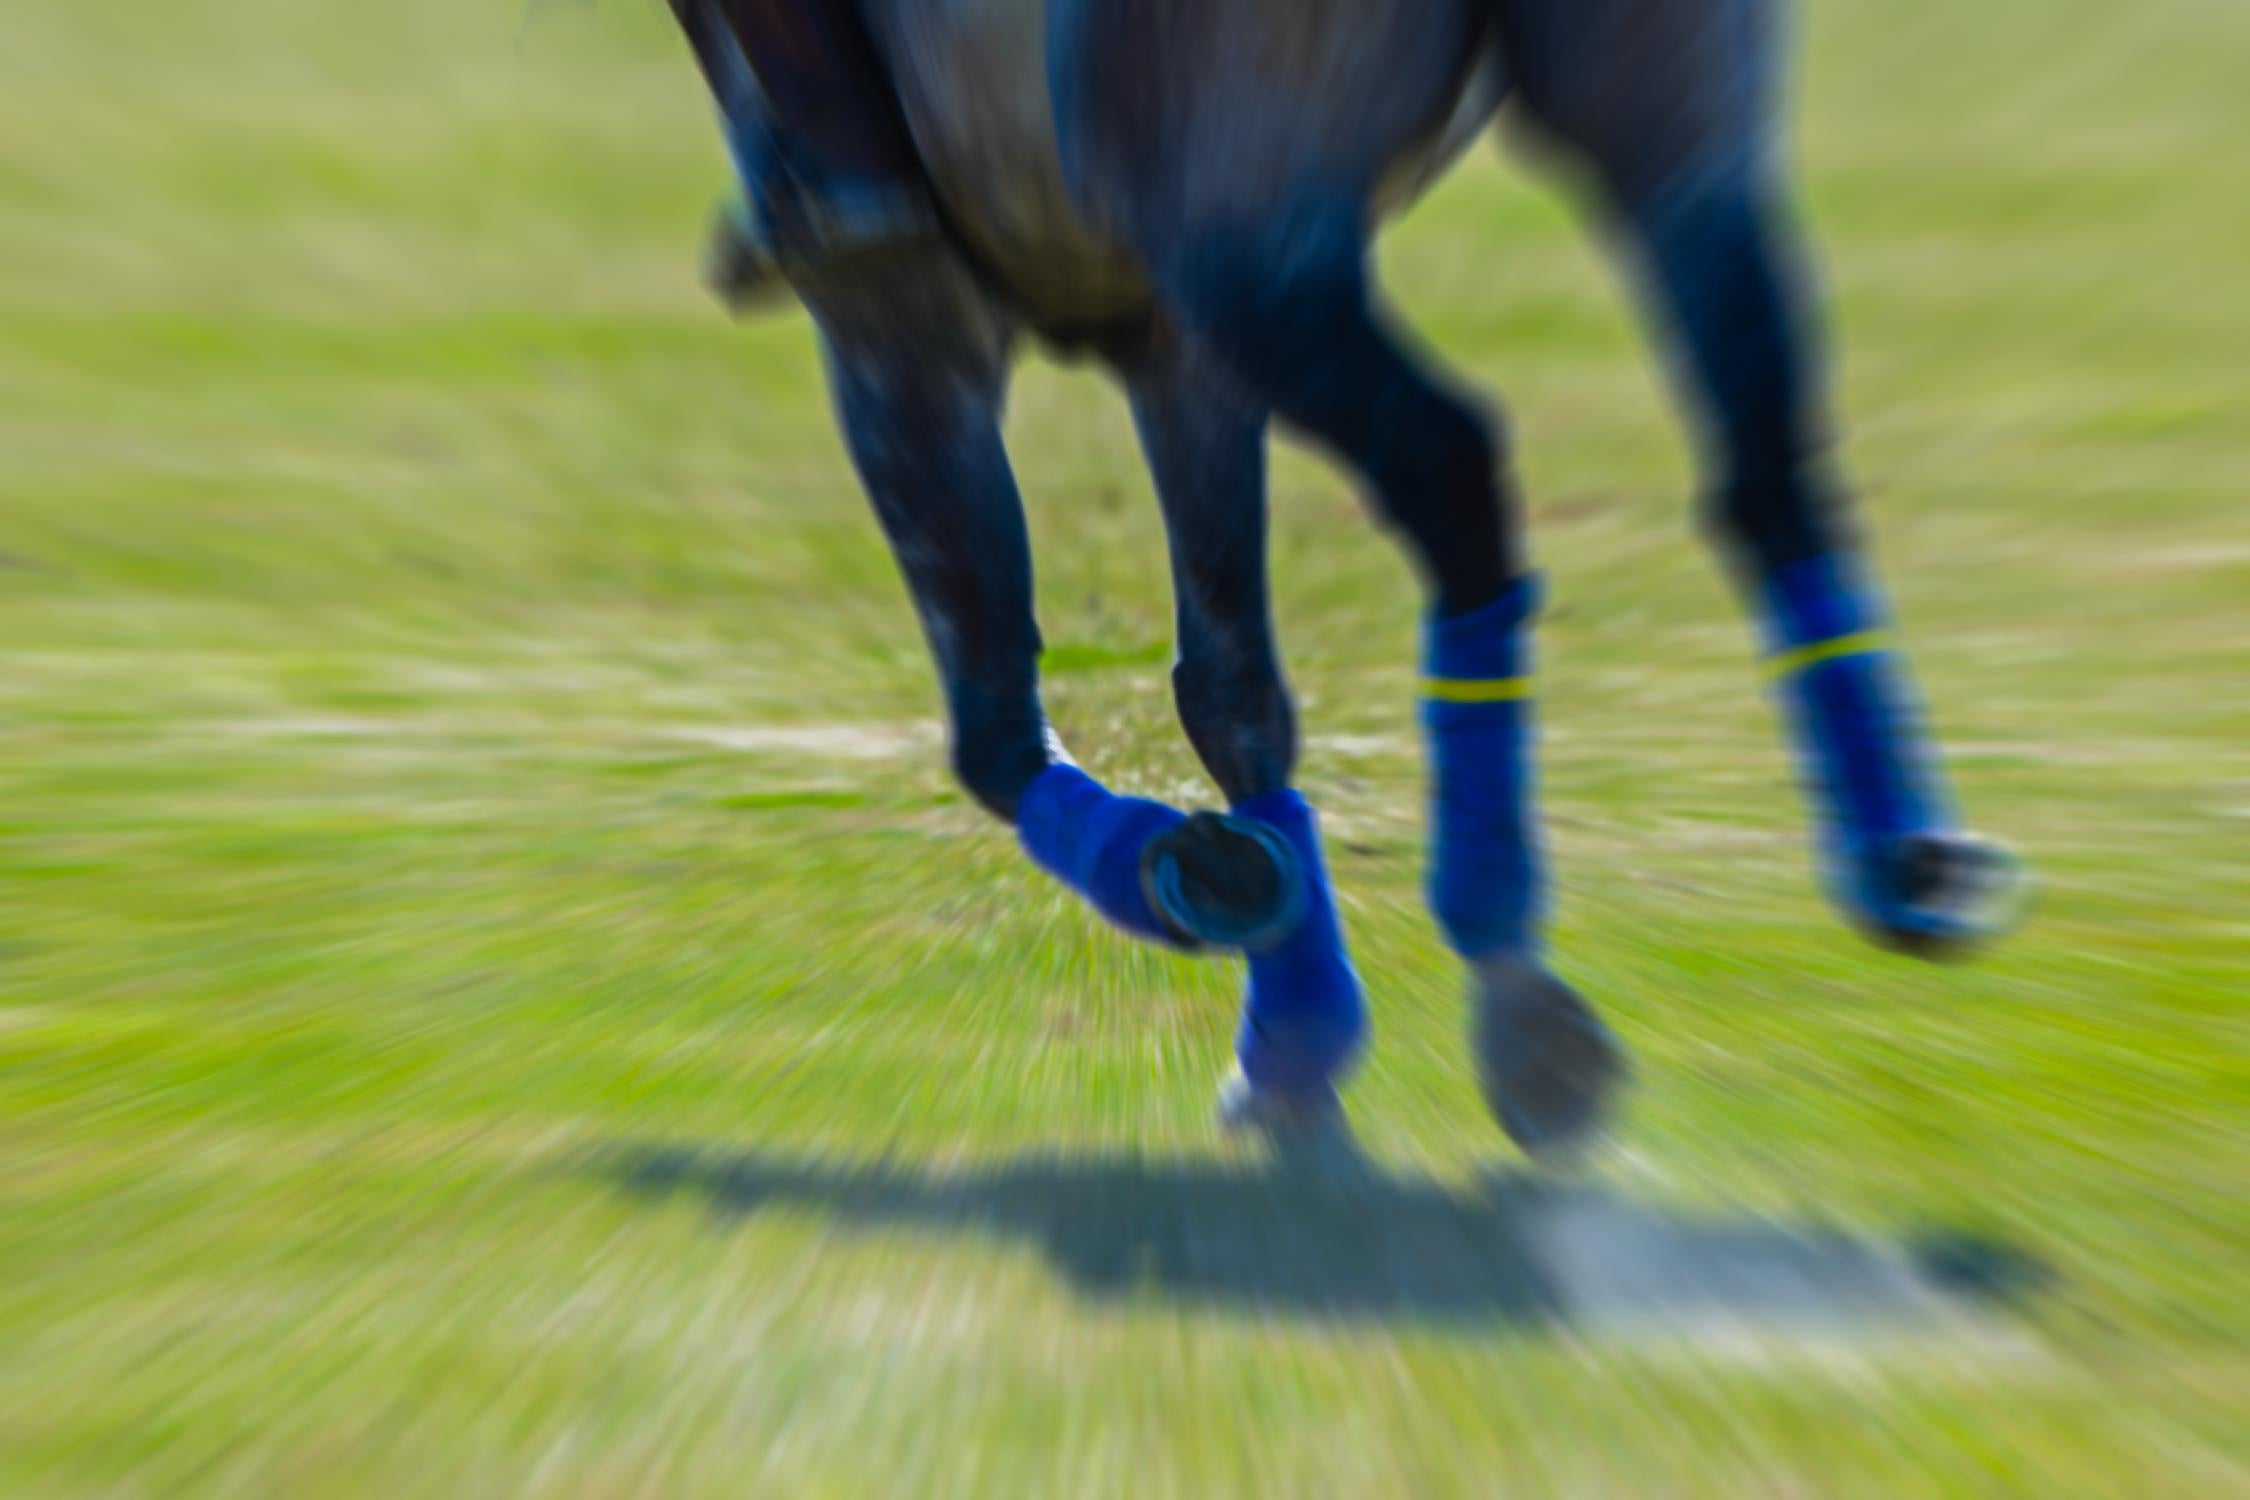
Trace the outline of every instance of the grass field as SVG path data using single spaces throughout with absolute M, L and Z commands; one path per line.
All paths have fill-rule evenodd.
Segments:
M 2009 1312 L 1924 1326 L 1799 1311 L 1712 1319 L 1658 1299 L 1575 1319 L 1529 1289 L 1518 1253 L 1539 1222 L 1467 1074 L 1455 973 L 1421 911 L 1410 579 L 1333 475 L 1296 457 L 1277 470 L 1279 606 L 1380 1045 L 1351 1094 L 1368 1180 L 1278 1181 L 1209 1126 L 1239 979 L 1097 931 L 947 784 L 922 643 L 829 427 L 803 320 L 730 327 L 694 285 L 695 248 L 721 162 L 688 66 L 652 3 L 552 8 L 519 39 L 510 6 L 0 0 L 0 1205 L 0 1491 L 10 1495 L 2250 1495 L 2250 1068 L 2250 374 L 2248 10 L 2199 0 L 1838 0 L 1809 7 L 1801 154 L 1844 349 L 1840 405 L 1959 783 L 1979 822 L 2029 853 L 2044 893 L 2021 939 L 1976 968 L 1930 970 L 1861 949 L 1819 905 L 1744 631 L 1687 525 L 1683 452 L 1612 276 L 1549 192 L 1486 153 L 1392 238 L 1386 268 L 1430 337 L 1513 402 L 1557 608 L 1545 640 L 1561 954 L 1636 1049 L 1641 1088 L 1597 1195 L 1657 1253 L 1821 1228 L 1895 1248 L 1934 1232 L 1979 1237 L 2048 1268 L 2044 1289 Z M 1092 375 L 1031 369 L 1011 418 L 1038 545 L 1054 714 L 1084 759 L 1120 786 L 1207 802 L 1165 694 L 1169 609 L 1159 530 L 1119 403 Z

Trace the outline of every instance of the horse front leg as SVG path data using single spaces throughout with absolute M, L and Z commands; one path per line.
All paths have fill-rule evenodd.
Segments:
M 1002 438 L 1001 417 L 1011 330 L 969 274 L 947 256 L 935 255 L 891 268 L 881 283 L 813 279 L 802 289 L 822 332 L 832 392 L 850 453 L 898 561 L 943 679 L 955 775 L 982 806 L 1013 824 L 1027 853 L 1118 927 L 1138 937 L 1182 947 L 1235 946 L 1266 940 L 1288 926 L 1294 865 L 1276 841 L 1208 815 L 1193 817 L 1158 801 L 1115 795 L 1070 761 L 1045 717 L 1037 688 L 1041 641 L 1034 617 L 1031 555 L 1022 506 Z
M 1285 1135 L 1328 1126 L 1339 1118 L 1338 1082 L 1365 1044 L 1367 1021 L 1361 985 L 1350 961 L 1312 806 L 1291 784 L 1299 747 L 1295 714 L 1273 631 L 1268 592 L 1266 504 L 1266 414 L 1211 363 L 1167 338 L 1122 369 L 1134 417 L 1164 514 L 1174 581 L 1177 647 L 1172 683 L 1183 728 L 1238 818 L 1283 840 L 1299 870 L 1301 919 L 1286 940 L 1249 956 L 1247 993 L 1236 1041 L 1236 1068 L 1220 1094 L 1222 1124 Z
M 1960 829 L 1872 568 L 1844 516 L 1840 487 L 1826 454 L 1819 353 L 1772 139 L 1777 17 L 1771 0 L 1501 0 L 1502 40 L 1524 103 L 1547 136 L 1589 167 L 1643 271 L 1654 310 L 1675 336 L 1708 472 L 1707 521 L 1766 637 L 1770 672 L 1807 772 L 1832 892 L 1844 911 L 1877 939 L 1921 953 L 1955 952 L 2005 926 L 2018 884 L 2012 859 Z

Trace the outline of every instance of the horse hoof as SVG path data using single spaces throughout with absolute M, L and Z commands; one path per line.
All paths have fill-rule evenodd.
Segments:
M 1473 975 L 1473 1037 L 1482 1085 L 1488 1104 L 1506 1133 L 1528 1156 L 1543 1163 L 1564 1159 L 1600 1138 L 1628 1072 L 1622 1045 L 1575 990 L 1535 963 L 1516 957 L 1477 962 Z
M 2029 883 L 2019 860 L 2002 846 L 1970 833 L 1920 833 L 1901 839 L 1868 859 L 1861 873 L 1862 898 L 1852 903 L 1853 914 L 1872 941 L 1917 957 L 1936 959 L 1961 957 L 2000 936 L 2016 924 L 2026 902 Z
M 1257 1137 L 1286 1152 L 1350 1145 L 1350 1132 L 1338 1092 L 1332 1083 L 1301 1093 L 1259 1088 L 1236 1066 L 1222 1083 L 1218 1099 L 1218 1121 L 1223 1132 L 1231 1135 Z
M 703 266 L 704 283 L 730 313 L 741 315 L 783 304 L 794 295 L 791 286 L 772 254 L 762 246 L 748 223 L 749 207 L 738 202 L 721 208 L 707 234 Z
M 1141 871 L 1144 894 L 1165 925 L 1189 945 L 1264 951 L 1287 938 L 1304 916 L 1305 881 L 1297 856 L 1280 834 L 1260 823 L 1206 811 L 1192 814 L 1182 823 L 1151 841 L 1143 853 Z

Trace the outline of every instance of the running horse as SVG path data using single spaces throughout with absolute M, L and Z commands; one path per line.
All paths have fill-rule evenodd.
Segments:
M 1596 1133 L 1626 1073 L 1621 1046 L 1545 955 L 1546 881 L 1534 795 L 1533 632 L 1541 597 L 1499 417 L 1403 337 L 1370 279 L 1371 237 L 1508 108 L 1584 181 L 1642 273 L 1650 316 L 1673 342 L 1705 462 L 1707 528 L 1759 628 L 1804 770 L 1826 885 L 1840 909 L 1875 938 L 1929 956 L 1963 951 L 2003 926 L 2020 882 L 2011 857 L 1960 828 L 1823 439 L 1820 369 L 1773 141 L 1780 18 L 1770 0 L 860 0 L 947 230 L 879 271 L 801 277 L 850 455 L 895 553 L 942 676 L 955 774 L 1040 863 L 1118 927 L 1155 942 L 1245 954 L 1249 987 L 1221 1117 L 1278 1134 L 1339 1121 L 1338 1082 L 1365 1046 L 1368 1016 L 1324 868 L 1314 811 L 1292 785 L 1299 740 L 1267 600 L 1265 444 L 1275 421 L 1354 473 L 1423 580 L 1421 719 L 1429 769 L 1428 905 L 1469 974 L 1471 1041 L 1487 1099 L 1509 1136 L 1534 1155 L 1577 1145 Z M 1182 726 L 1231 810 L 1193 813 L 1111 792 L 1071 760 L 1042 712 L 1030 545 L 1000 421 L 1013 356 L 1027 336 L 1094 354 L 1124 387 L 1168 531 L 1177 609 L 1174 687 Z M 722 111 L 755 108 L 754 91 L 721 100 Z

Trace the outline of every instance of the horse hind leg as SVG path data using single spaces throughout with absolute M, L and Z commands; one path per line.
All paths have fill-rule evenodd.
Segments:
M 955 774 L 979 804 L 1016 827 L 1027 852 L 1116 925 L 1137 936 L 1179 946 L 1237 946 L 1276 938 L 1292 921 L 1293 870 L 1288 849 L 1257 831 L 1184 813 L 1155 801 L 1114 795 L 1070 762 L 1045 717 L 1038 692 L 1039 633 L 1034 619 L 1029 535 L 1000 429 L 1011 330 L 970 275 L 948 256 L 934 255 L 900 264 L 880 282 L 810 277 L 802 289 L 822 333 L 831 386 L 848 449 L 901 568 L 943 679 Z
M 1824 451 L 1820 363 L 1781 180 L 1771 147 L 1777 21 L 1772 0 L 1501 0 L 1502 45 L 1525 107 L 1544 136 L 1587 167 L 1643 267 L 1651 303 L 1674 337 L 1711 468 L 1706 517 L 1771 645 L 1774 682 L 1806 766 L 1832 890 L 1843 910 L 1879 941 L 1931 956 L 1958 952 L 2006 926 L 2021 888 L 2011 857 L 1960 830 L 1869 563 L 1846 522 L 1841 491 Z

